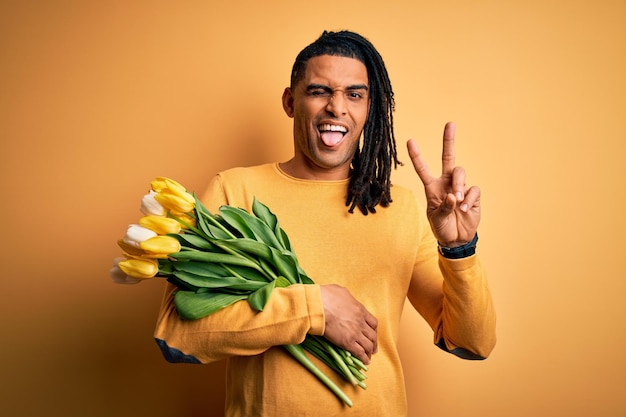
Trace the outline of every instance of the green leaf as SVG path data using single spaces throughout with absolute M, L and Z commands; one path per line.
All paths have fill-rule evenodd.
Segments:
M 275 250 L 272 250 L 272 264 L 275 266 L 278 273 L 286 278 L 293 284 L 299 283 L 299 273 L 295 261 L 290 257 L 286 255 L 282 254 Z
M 181 245 L 185 246 L 186 244 L 190 245 L 195 248 L 209 250 L 215 248 L 212 244 L 204 238 L 200 236 L 192 234 L 184 234 L 172 234 L 168 235 L 177 238 L 181 244 Z
M 263 258 L 259 258 L 259 263 L 261 267 L 264 274 L 270 277 L 271 277 L 272 280 L 276 279 L 277 275 L 278 275 L 276 270 L 274 266 L 271 261 L 267 261 Z
M 207 236 L 210 237 L 214 237 L 212 230 L 209 229 L 207 220 L 204 213 L 200 212 L 197 209 L 196 223 L 197 227 Z M 196 205 L 199 201 L 196 197 Z
M 200 276 L 214 278 L 218 278 L 232 275 L 222 264 L 212 263 L 193 261 L 186 261 L 184 262 L 174 262 L 173 265 L 176 270 L 181 271 L 192 273 Z
M 228 288 L 251 292 L 256 291 L 267 284 L 263 282 L 251 281 L 241 278 L 232 276 L 226 277 L 213 278 L 205 277 L 187 272 L 181 271 L 177 271 L 173 273 L 177 278 L 192 286 L 200 288 L 201 287 L 215 289 L 219 290 L 221 288 Z
M 256 240 L 261 241 L 274 248 L 282 250 L 282 246 L 276 237 L 273 230 L 264 222 L 260 219 L 242 209 L 228 206 L 222 206 L 220 210 L 222 217 L 232 225 L 239 225 L 246 228 L 246 234 L 243 236 Z
M 263 310 L 271 295 L 271 294 L 275 287 L 276 283 L 275 281 L 271 281 L 248 296 L 248 302 L 252 308 L 258 311 L 263 311 Z
M 211 213 L 194 194 L 196 205 L 195 211 L 196 213 L 196 221 L 197 225 L 200 229 L 207 237 L 211 237 L 217 239 L 226 239 L 235 237 L 230 232 L 221 226 L 218 220 L 218 216 Z
M 184 281 L 181 280 L 174 275 L 172 274 L 167 277 L 167 281 L 171 283 L 176 286 L 179 290 L 189 291 L 194 292 L 202 290 L 202 288 L 197 287 L 190 285 Z
M 207 223 L 207 227 L 214 238 L 218 240 L 229 239 L 233 238 L 234 234 L 230 231 L 229 231 L 221 224 L 217 225 L 209 223 Z M 215 218 L 216 223 L 221 223 L 220 220 L 222 219 Z
M 213 215 L 197 196 L 197 194 L 193 192 L 193 195 L 195 199 L 195 210 L 197 215 L 201 215 L 199 214 L 201 213 L 208 216 L 213 216 Z
M 278 220 L 276 216 L 271 212 L 269 208 L 259 201 L 254 197 L 253 199 L 252 210 L 255 215 L 264 222 L 266 223 L 271 230 L 275 230 L 278 224 Z
M 240 256 L 229 254 L 210 252 L 198 251 L 183 251 L 171 255 L 171 257 L 180 260 L 198 261 L 212 263 L 222 263 L 232 265 L 237 265 L 244 266 L 256 269 L 260 269 L 259 264 L 250 259 L 243 256 Z
M 300 278 L 299 282 L 303 284 L 314 284 L 314 281 L 303 271 L 302 270 L 299 274 L 299 278 Z
M 174 269 L 173 266 L 173 262 L 169 259 L 165 258 L 167 259 L 158 259 L 158 262 L 159 266 L 158 267 L 160 276 L 161 275 L 168 275 L 172 273 Z
M 203 292 L 197 293 L 188 291 L 178 290 L 174 297 L 174 304 L 179 314 L 183 319 L 194 320 L 207 316 L 238 301 L 246 299 L 248 296 L 230 294 L 215 292 Z
M 283 249 L 291 251 L 291 245 L 288 236 L 280 226 L 277 216 L 265 205 L 254 197 L 253 201 L 252 210 L 255 215 L 261 220 L 268 225 L 268 226 L 273 232 L 276 238 L 280 244 Z
M 239 252 L 254 256 L 257 256 L 267 260 L 271 260 L 272 258 L 271 248 L 266 244 L 262 242 L 248 238 L 242 238 L 238 239 L 234 239 L 224 240 L 219 243 L 219 245 L 227 245 L 227 246 L 235 249 Z
M 284 275 L 290 279 L 294 283 L 303 283 L 312 284 L 313 282 L 305 273 L 299 265 L 296 256 L 290 251 L 284 251 L 280 252 L 276 249 L 267 245 L 265 243 L 246 238 L 232 239 L 220 241 L 217 245 L 223 248 L 226 246 L 246 255 L 257 256 L 260 258 L 260 262 L 266 271 L 269 269 L 274 272 Z
M 237 230 L 244 238 L 248 238 L 256 240 L 255 234 L 252 230 L 249 225 L 249 213 L 242 209 L 230 206 L 222 206 L 219 210 L 222 219 L 231 227 Z
M 246 279 L 251 280 L 262 282 L 269 282 L 272 278 L 263 273 L 259 272 L 258 270 L 247 267 L 236 265 L 227 265 L 229 266 L 224 266 L 226 270 L 227 268 L 233 275 L 240 276 Z
M 291 251 L 292 251 L 291 244 L 287 235 L 285 231 L 277 224 L 275 231 L 275 236 L 276 234 L 277 238 L 281 243 L 286 250 Z
M 291 282 L 286 278 L 282 276 L 278 276 L 275 281 L 276 284 L 274 285 L 278 288 L 283 288 L 287 287 L 291 285 Z

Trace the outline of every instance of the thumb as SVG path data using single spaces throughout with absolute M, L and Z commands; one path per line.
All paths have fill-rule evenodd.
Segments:
M 456 205 L 456 199 L 453 194 L 449 193 L 437 208 L 433 207 L 428 216 L 431 227 L 438 241 L 443 242 L 449 241 L 446 236 L 441 235 L 441 234 L 450 220 L 450 216 Z

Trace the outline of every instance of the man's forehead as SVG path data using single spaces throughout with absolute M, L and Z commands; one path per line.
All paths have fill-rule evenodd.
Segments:
M 331 82 L 350 85 L 355 84 L 368 85 L 368 74 L 365 65 L 357 59 L 349 57 L 329 55 L 320 55 L 309 59 L 307 63 L 303 81 L 305 85 L 312 83 L 318 83 Z

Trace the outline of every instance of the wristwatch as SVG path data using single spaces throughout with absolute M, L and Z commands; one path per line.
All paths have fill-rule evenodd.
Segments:
M 445 247 L 438 243 L 439 253 L 444 257 L 450 259 L 459 259 L 471 256 L 475 254 L 477 241 L 478 241 L 478 234 L 476 233 L 473 239 L 469 242 L 463 245 L 457 247 L 451 248 Z

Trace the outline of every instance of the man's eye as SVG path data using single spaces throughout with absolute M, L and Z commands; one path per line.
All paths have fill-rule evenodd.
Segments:
M 324 90 L 311 90 L 311 95 L 317 97 L 325 97 L 330 95 L 330 93 Z

